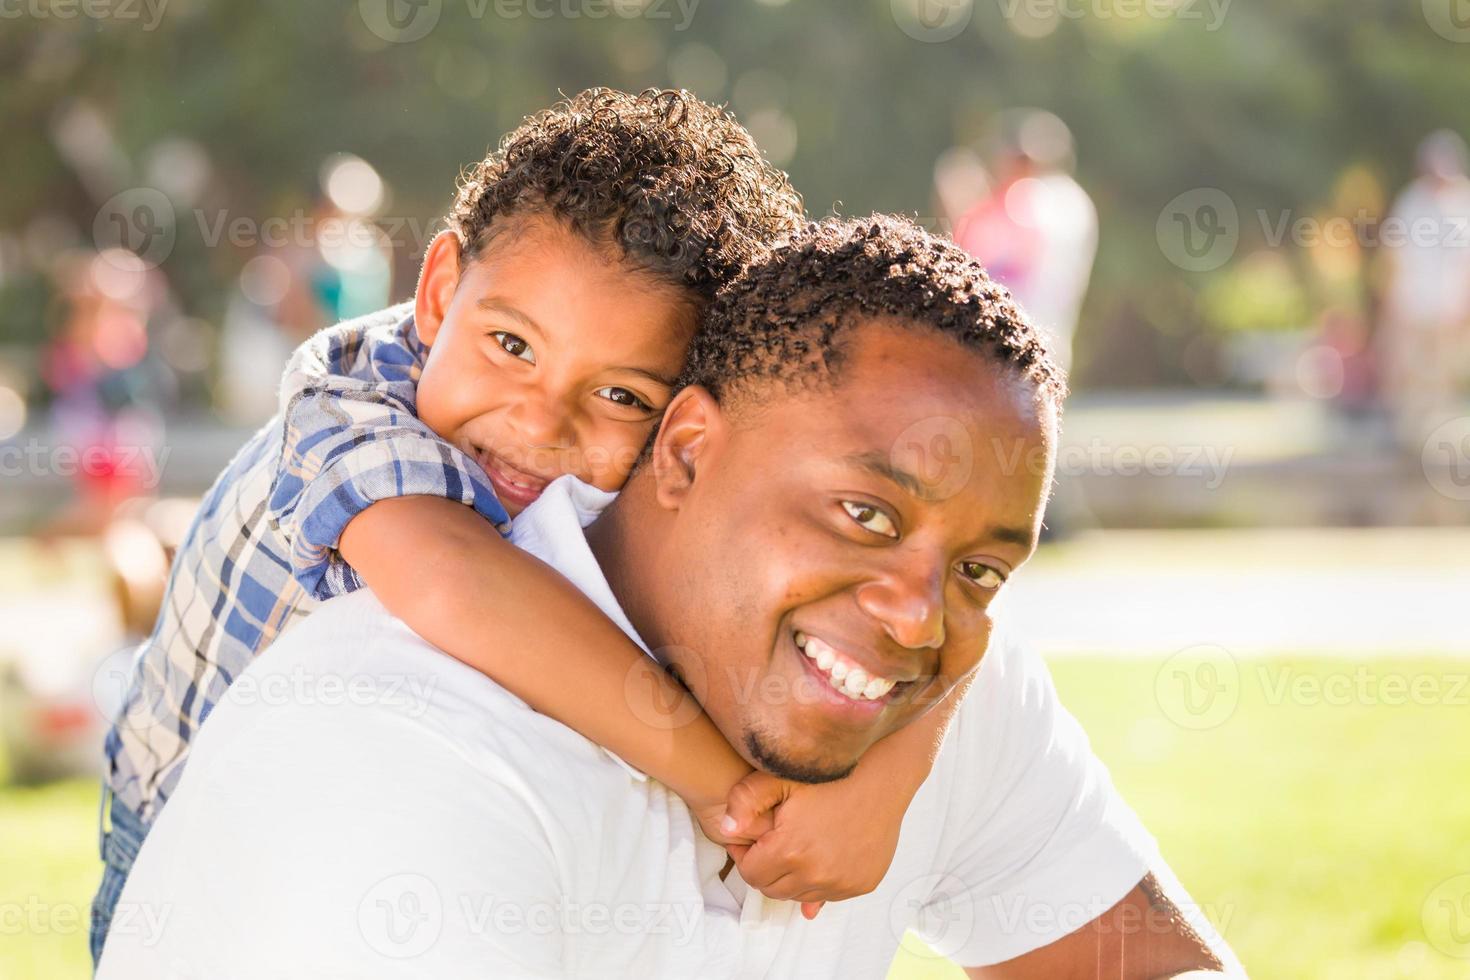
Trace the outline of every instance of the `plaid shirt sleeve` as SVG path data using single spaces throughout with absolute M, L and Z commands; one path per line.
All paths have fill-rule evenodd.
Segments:
M 509 519 L 481 468 L 468 456 L 436 435 L 415 414 L 415 393 L 424 354 L 413 335 L 411 320 L 398 323 L 329 328 L 309 340 L 294 354 L 283 376 L 281 391 L 283 448 L 267 506 L 269 519 L 287 541 L 291 574 L 313 598 L 324 599 L 360 588 L 361 579 L 341 558 L 337 545 L 344 527 L 358 514 L 378 500 L 411 495 L 435 495 L 471 506 L 503 533 L 509 533 Z

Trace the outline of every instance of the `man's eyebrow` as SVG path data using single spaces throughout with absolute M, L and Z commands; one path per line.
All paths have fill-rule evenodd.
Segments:
M 895 465 L 886 455 L 876 451 L 852 453 L 843 457 L 844 462 L 854 465 L 897 485 L 914 497 L 925 500 L 935 499 L 932 493 L 917 476 Z
M 885 454 L 875 451 L 853 453 L 843 457 L 844 461 L 857 466 L 894 483 L 916 498 L 927 501 L 941 499 L 914 474 L 897 466 Z M 985 529 L 986 538 L 1002 543 L 1013 544 L 1019 547 L 1029 549 L 1033 541 L 1032 531 L 1028 528 L 1012 526 L 993 525 Z
M 499 300 L 488 298 L 482 298 L 476 304 L 479 309 L 489 312 L 502 314 L 516 320 L 541 334 L 546 333 L 539 323 L 522 311 Z

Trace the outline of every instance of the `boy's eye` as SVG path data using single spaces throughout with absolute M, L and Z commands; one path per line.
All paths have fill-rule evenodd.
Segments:
M 513 356 L 533 364 L 536 363 L 535 355 L 527 342 L 519 336 L 505 331 L 492 332 L 492 336 L 505 351 Z
M 897 530 L 891 518 L 883 511 L 875 506 L 854 501 L 842 501 L 841 505 L 848 515 L 858 524 L 868 530 L 886 537 L 897 538 Z
M 980 562 L 970 561 L 963 561 L 959 567 L 962 575 L 986 591 L 993 591 L 999 588 L 1005 581 L 1005 576 L 998 569 Z
M 652 406 L 628 389 L 616 386 L 607 386 L 596 390 L 595 394 L 617 404 L 637 408 L 644 411 L 653 411 Z

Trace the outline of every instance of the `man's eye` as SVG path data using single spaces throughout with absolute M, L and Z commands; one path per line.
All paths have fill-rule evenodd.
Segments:
M 653 411 L 652 406 L 628 389 L 616 386 L 608 386 L 596 390 L 595 394 L 601 397 L 620 405 L 637 408 L 646 411 Z
M 531 363 L 536 363 L 534 353 L 527 342 L 517 335 L 503 331 L 492 332 L 492 336 L 505 351 L 513 356 Z
M 842 501 L 842 507 L 855 522 L 869 531 L 893 538 L 897 537 L 897 529 L 889 516 L 877 507 L 853 501 Z
M 980 587 L 988 591 L 993 591 L 999 588 L 1005 581 L 1005 577 L 1000 571 L 993 567 L 979 562 L 966 561 L 960 563 L 961 574 Z

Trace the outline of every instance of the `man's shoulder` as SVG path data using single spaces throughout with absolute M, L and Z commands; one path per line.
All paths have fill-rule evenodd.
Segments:
M 609 779 L 619 778 L 615 764 L 604 751 L 572 730 L 539 713 L 488 676 L 441 651 L 388 611 L 368 588 L 326 600 L 280 638 L 240 676 L 225 697 L 253 708 L 252 692 L 273 689 L 289 692 L 288 718 L 276 723 L 314 732 L 327 717 L 362 745 L 387 740 L 399 745 L 411 742 L 422 753 L 450 752 L 469 767 L 502 778 L 511 772 L 532 776 L 575 770 L 585 780 L 606 766 Z M 396 772 L 395 781 L 415 781 L 413 771 Z
M 977 729 L 999 732 L 1024 722 L 1027 714 L 1047 701 L 1052 692 L 1049 671 L 1034 645 L 1008 628 L 997 627 L 978 668 L 975 679 L 957 714 L 953 732 L 971 734 L 970 742 L 977 742 L 973 735 Z M 970 745 L 971 751 L 984 745 Z
M 1059 737 L 1069 735 L 1070 716 L 1060 707 L 1047 665 L 1033 645 L 1009 630 L 997 629 L 981 662 L 975 678 L 950 727 L 935 766 L 935 781 L 942 784 L 947 807 L 990 809 L 996 803 L 995 794 L 1027 773 L 1024 759 L 1035 758 L 1058 745 Z M 1040 770 L 1031 775 L 1042 778 Z

